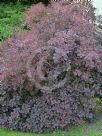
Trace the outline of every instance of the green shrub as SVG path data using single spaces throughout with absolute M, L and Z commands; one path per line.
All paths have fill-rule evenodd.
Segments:
M 24 12 L 27 7 L 26 5 L 23 5 L 19 3 L 13 4 L 6 4 L 2 3 L 1 5 L 0 3 L 0 42 L 4 41 L 5 39 L 11 36 L 12 36 L 13 32 L 14 31 L 12 31 L 14 27 L 19 26 L 22 21 L 23 20 L 25 16 L 24 17 Z
M 11 2 L 15 3 L 19 2 L 23 3 L 21 2 L 26 3 L 34 3 L 39 0 L 1 0 L 0 2 L 4 2 L 7 3 Z

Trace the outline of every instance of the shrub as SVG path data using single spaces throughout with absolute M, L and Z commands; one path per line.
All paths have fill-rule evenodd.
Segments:
M 92 23 L 93 18 L 89 13 L 84 5 L 80 4 L 75 4 L 64 5 L 61 3 L 53 2 L 49 7 L 45 7 L 41 4 L 36 5 L 32 7 L 30 11 L 27 12 L 27 21 L 24 22 L 28 25 L 30 25 L 31 29 L 27 34 L 23 35 L 17 32 L 15 32 L 14 36 L 10 39 L 6 41 L 1 50 L 0 57 L 1 55 L 0 64 L 0 102 L 1 106 L 0 113 L 0 127 L 4 127 L 9 128 L 14 130 L 18 130 L 36 132 L 47 132 L 52 131 L 58 129 L 68 129 L 72 125 L 82 123 L 85 119 L 92 120 L 94 117 L 94 110 L 96 106 L 95 98 L 102 93 L 102 48 L 97 44 L 97 40 L 94 33 L 94 27 Z
M 27 8 L 28 6 L 20 4 L 21 3 L 14 4 L 16 5 L 12 4 L 6 4 L 2 3 L 1 5 L 0 3 L 0 45 L 1 47 L 1 43 L 6 39 L 7 39 L 7 38 L 12 36 L 14 27 L 16 27 L 20 26 L 20 23 L 24 20 L 25 16 L 24 12 Z
M 1 2 L 6 3 L 15 3 L 13 4 L 18 3 L 27 4 L 31 4 L 36 3 L 34 4 L 41 2 L 42 2 L 46 5 L 49 4 L 50 0 L 1 0 L 0 2 L 3 3 Z

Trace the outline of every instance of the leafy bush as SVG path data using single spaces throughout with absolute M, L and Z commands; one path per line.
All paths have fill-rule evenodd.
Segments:
M 92 120 L 94 117 L 94 110 L 96 106 L 96 99 L 102 92 L 102 50 L 101 46 L 96 43 L 98 43 L 96 37 L 94 33 L 93 19 L 93 15 L 88 12 L 87 8 L 81 4 L 75 4 L 64 5 L 61 3 L 53 3 L 46 8 L 44 5 L 40 4 L 33 6 L 27 13 L 27 19 L 24 24 L 25 25 L 30 26 L 30 30 L 27 34 L 23 35 L 21 33 L 15 32 L 14 36 L 10 39 L 6 41 L 1 50 L 0 57 L 0 100 L 0 127 L 4 127 L 16 130 L 39 132 L 39 133 L 44 132 L 52 131 L 58 129 L 68 129 L 72 125 L 82 123 L 84 119 Z
M 47 4 L 51 1 L 49 0 L 1 0 L 0 2 L 3 3 L 1 2 L 8 3 L 17 3 L 30 4 L 34 3 L 43 2 L 45 4 Z

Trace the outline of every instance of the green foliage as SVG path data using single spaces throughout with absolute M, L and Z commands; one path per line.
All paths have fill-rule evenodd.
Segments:
M 102 114 L 102 98 L 97 98 L 96 100 L 97 104 L 96 102 L 97 105 L 96 112 L 100 114 Z
M 6 129 L 0 129 L 0 136 L 102 136 L 102 120 L 98 121 L 96 123 L 83 125 L 84 126 L 79 126 L 73 127 L 70 131 L 66 132 L 68 131 L 65 132 L 61 131 L 57 131 L 52 133 L 40 134 L 26 133 L 14 131 L 10 131 Z
M 73 128 L 68 132 L 64 132 L 60 131 L 51 133 L 41 134 L 37 134 L 27 133 L 17 132 L 11 131 L 4 129 L 0 129 L 0 135 L 5 136 L 83 136 L 84 132 L 85 126 L 75 126 L 77 127 Z
M 0 0 L 0 2 L 10 3 L 11 2 L 15 3 L 19 2 L 24 3 L 34 3 L 39 0 Z M 45 0 L 45 1 L 46 1 L 47 0 Z
M 27 9 L 28 6 L 27 5 L 23 5 L 19 3 L 14 4 L 10 3 L 11 4 L 6 4 L 2 3 L 1 5 L 0 3 L 0 42 L 2 42 L 7 38 L 11 36 L 12 36 L 13 32 L 13 28 L 19 26 L 20 24 L 23 20 L 25 16 L 24 12 L 26 8 Z

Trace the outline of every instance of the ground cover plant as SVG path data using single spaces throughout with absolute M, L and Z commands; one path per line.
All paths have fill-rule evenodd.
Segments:
M 4 3 L 0 3 L 0 42 L 2 42 L 9 37 L 11 37 L 14 32 L 14 29 L 19 26 L 20 28 L 21 22 L 24 20 L 25 16 L 25 12 L 24 14 L 25 8 L 26 10 L 28 6 L 23 4 L 23 5 L 19 3 L 14 3 L 16 4 L 10 3 L 6 4 Z
M 5 42 L 1 50 L 0 55 L 0 102 L 1 106 L 0 113 L 0 127 L 4 127 L 9 128 L 12 130 L 18 130 L 34 132 L 39 132 L 37 133 L 53 131 L 58 129 L 62 129 L 67 130 L 71 126 L 76 124 L 80 124 L 84 122 L 84 120 L 92 120 L 95 118 L 96 98 L 101 97 L 102 89 L 102 49 L 100 44 L 97 40 L 93 24 L 94 16 L 94 12 L 92 12 L 86 7 L 82 4 L 78 3 L 64 4 L 60 2 L 54 2 L 46 8 L 42 3 L 32 7 L 27 13 L 27 18 L 24 23 L 24 27 L 29 27 L 30 31 L 24 35 L 18 32 L 10 39 Z

